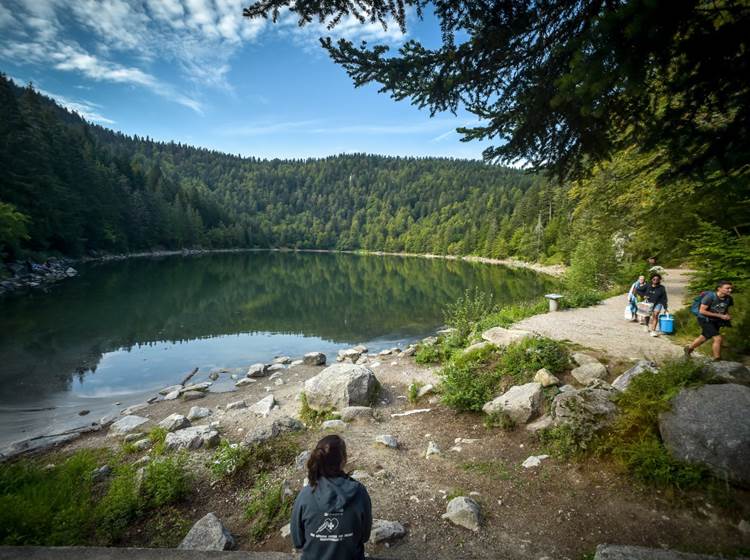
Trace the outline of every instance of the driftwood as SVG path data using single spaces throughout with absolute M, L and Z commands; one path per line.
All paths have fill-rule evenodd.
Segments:
M 191 373 L 184 378 L 180 384 L 184 387 L 187 382 L 198 372 L 199 368 L 197 366 Z

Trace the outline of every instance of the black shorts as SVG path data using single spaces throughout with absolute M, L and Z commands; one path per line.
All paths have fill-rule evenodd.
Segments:
M 701 335 L 707 339 L 713 338 L 715 336 L 720 335 L 720 328 L 724 326 L 724 322 L 720 322 L 708 320 L 702 319 L 704 320 L 699 319 L 699 324 L 701 327 Z

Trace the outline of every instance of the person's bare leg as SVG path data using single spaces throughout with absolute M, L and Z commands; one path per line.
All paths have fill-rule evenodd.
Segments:
M 698 337 L 687 347 L 689 351 L 688 353 L 691 353 L 701 345 L 707 340 L 703 335 L 701 335 Z
M 650 328 L 653 331 L 655 331 L 658 323 L 659 312 L 654 312 L 652 316 Z
M 713 338 L 712 348 L 712 352 L 714 359 L 721 359 L 721 350 L 722 336 L 718 335 Z

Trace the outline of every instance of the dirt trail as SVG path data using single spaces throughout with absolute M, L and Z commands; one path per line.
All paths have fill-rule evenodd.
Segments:
M 642 326 L 623 319 L 623 311 L 626 304 L 625 294 L 610 298 L 595 306 L 533 316 L 514 325 L 515 328 L 529 330 L 554 339 L 570 341 L 589 348 L 601 350 L 612 357 L 627 359 L 640 359 L 644 358 L 656 360 L 683 355 L 681 347 L 673 343 L 669 336 L 650 337 Z M 669 301 L 669 309 L 672 313 L 684 306 L 689 275 L 690 271 L 677 269 L 667 269 L 664 274 L 663 282 L 667 290 Z

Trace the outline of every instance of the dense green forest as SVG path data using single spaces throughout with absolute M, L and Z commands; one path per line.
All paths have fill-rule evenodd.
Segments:
M 682 262 L 711 240 L 724 236 L 732 254 L 744 254 L 750 220 L 746 177 L 733 175 L 665 181 L 668 165 L 657 150 L 624 149 L 576 181 L 561 182 L 516 169 L 475 161 L 436 158 L 402 158 L 360 154 L 301 160 L 264 160 L 124 135 L 86 122 L 29 87 L 20 88 L 4 76 L 0 77 L 0 251 L 6 259 L 49 254 L 78 255 L 91 252 L 123 252 L 164 248 L 280 247 L 349 250 L 380 250 L 512 257 L 545 262 L 568 262 L 575 253 L 590 267 L 601 268 L 601 278 L 609 278 L 616 257 L 625 261 L 656 253 L 663 262 Z

